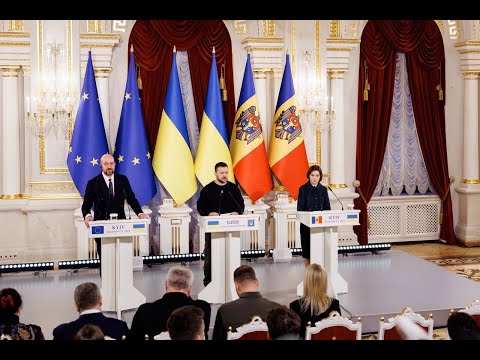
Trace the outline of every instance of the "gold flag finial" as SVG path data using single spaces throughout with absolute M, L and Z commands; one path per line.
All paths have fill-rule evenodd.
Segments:
M 215 53 L 215 47 L 213 45 L 212 52 L 213 53 Z
M 175 54 L 176 52 L 176 47 L 174 44 L 173 51 Z
M 131 52 L 135 51 L 133 49 L 133 45 L 132 43 L 130 50 L 130 52 Z

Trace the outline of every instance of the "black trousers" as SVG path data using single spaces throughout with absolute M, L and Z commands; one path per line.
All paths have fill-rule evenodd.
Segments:
M 207 286 L 211 281 L 211 233 L 205 233 L 204 257 L 204 281 L 203 279 L 204 286 Z
M 100 263 L 100 269 L 99 267 L 100 273 L 100 277 L 101 275 L 101 238 L 95 238 L 97 252 Z
M 302 257 L 306 259 L 310 259 L 310 228 L 300 222 L 301 247 L 302 245 Z

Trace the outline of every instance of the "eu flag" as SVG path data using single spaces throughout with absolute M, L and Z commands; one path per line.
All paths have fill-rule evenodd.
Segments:
M 156 189 L 151 160 L 144 123 L 136 75 L 136 69 L 134 59 L 133 48 L 130 53 L 130 61 L 127 81 L 119 125 L 116 140 L 114 152 L 114 156 L 116 163 L 116 172 L 127 176 L 134 192 L 141 206 L 147 204 L 153 197 L 156 193 Z
M 67 158 L 67 165 L 74 183 L 83 198 L 86 189 L 86 185 L 89 180 L 101 172 L 100 158 L 104 154 L 109 152 L 107 140 L 103 122 L 93 68 L 91 52 L 89 51 L 88 58 L 81 96 Z

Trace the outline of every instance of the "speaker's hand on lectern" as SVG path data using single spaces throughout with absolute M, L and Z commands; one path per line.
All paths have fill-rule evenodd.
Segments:
M 148 214 L 142 213 L 141 212 L 138 216 L 139 219 L 147 219 L 149 218 Z
M 207 215 L 210 216 L 219 216 L 219 213 L 215 212 L 211 212 Z
M 230 215 L 239 215 L 239 213 L 237 212 L 231 212 Z
M 93 219 L 93 216 L 91 215 L 87 215 L 84 221 L 85 224 L 87 228 L 90 228 L 90 221 L 94 220 Z

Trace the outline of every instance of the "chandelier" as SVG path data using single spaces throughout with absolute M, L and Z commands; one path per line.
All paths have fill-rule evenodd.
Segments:
M 74 99 L 69 90 L 68 72 L 64 56 L 64 47 L 62 43 L 56 42 L 51 43 L 47 43 L 45 47 L 45 58 L 42 77 L 39 80 L 40 89 L 37 97 L 31 97 L 27 96 L 25 99 L 25 125 L 27 130 L 35 137 L 55 135 L 57 139 L 61 137 L 68 139 L 71 129 L 71 122 L 74 105 Z
M 300 72 L 298 92 L 297 100 L 298 102 L 298 112 L 302 126 L 305 126 L 319 132 L 329 131 L 333 126 L 335 118 L 334 112 L 331 108 L 332 97 L 322 96 L 322 92 L 324 94 L 320 87 L 320 80 L 317 76 L 315 69 L 311 65 L 311 51 L 305 50 L 303 54 L 304 56 L 304 61 Z

